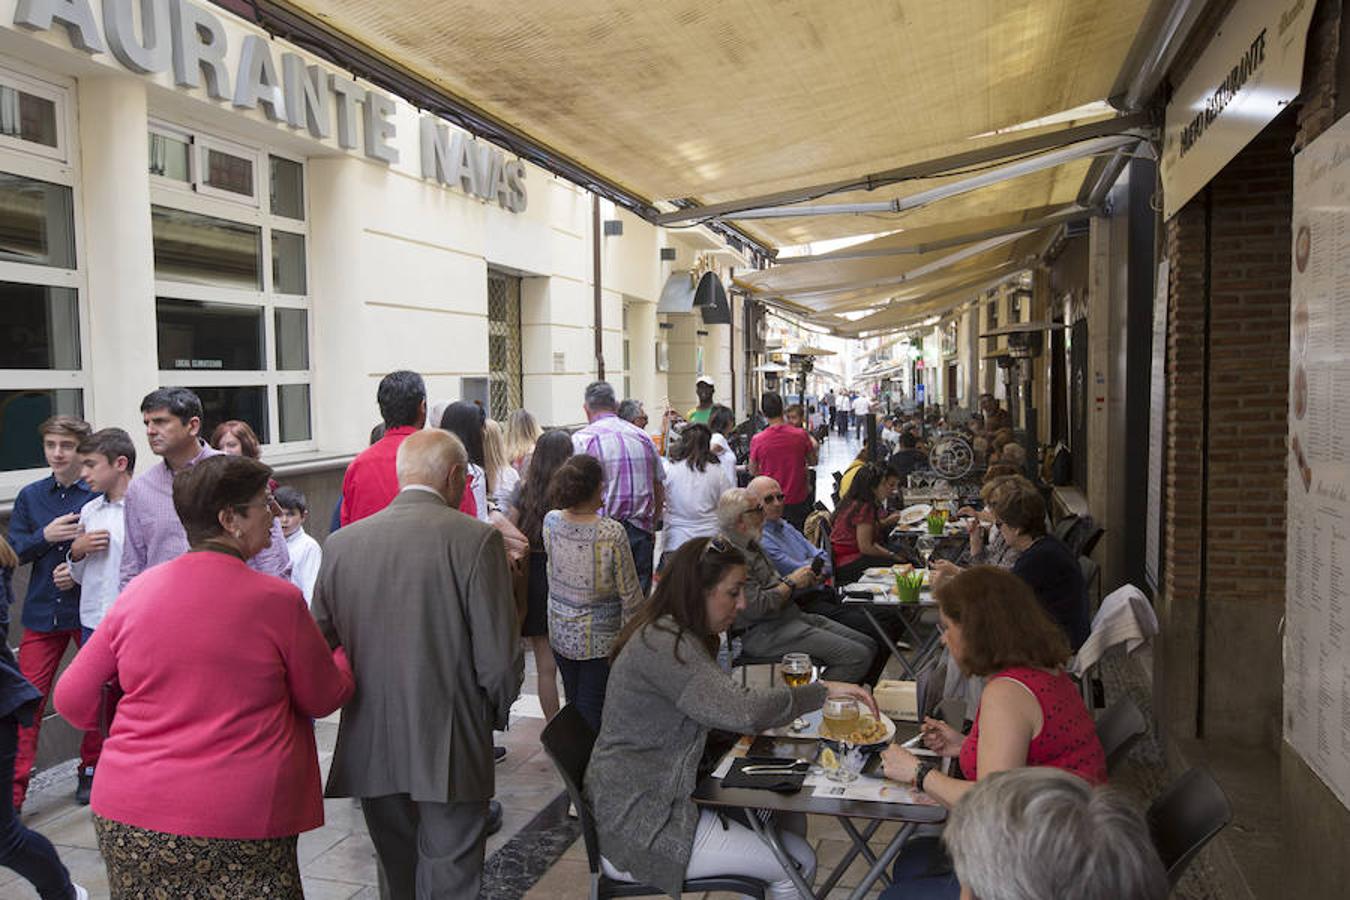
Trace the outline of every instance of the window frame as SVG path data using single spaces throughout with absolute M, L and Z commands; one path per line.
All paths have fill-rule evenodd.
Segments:
M 0 134 L 0 149 L 11 150 L 63 163 L 70 161 L 69 137 L 74 133 L 74 123 L 69 120 L 68 111 L 73 101 L 69 88 L 21 73 L 0 62 L 0 84 L 28 94 L 52 101 L 55 105 L 56 147 L 51 147 L 10 135 Z
M 305 159 L 269 147 L 245 145 L 182 125 L 151 118 L 150 131 L 190 140 L 192 173 L 191 184 L 151 174 L 150 204 L 260 227 L 262 290 L 231 289 L 155 278 L 155 299 L 179 299 L 260 307 L 263 315 L 263 368 L 257 370 L 157 369 L 160 385 L 192 387 L 266 387 L 268 440 L 260 445 L 269 458 L 301 456 L 318 450 L 314 342 L 315 330 L 311 286 L 310 196 Z M 303 236 L 305 251 L 306 294 L 283 294 L 274 286 L 272 236 L 274 230 Z M 208 147 L 253 159 L 254 195 L 251 199 L 204 183 L 202 175 Z M 272 155 L 301 165 L 304 220 L 271 213 L 270 178 L 263 178 L 262 167 L 269 167 Z M 286 371 L 277 367 L 275 310 L 281 308 L 305 310 L 308 369 Z M 309 385 L 309 440 L 282 442 L 279 385 L 304 384 Z
M 17 73 L 14 60 L 0 57 L 0 83 L 55 101 L 57 108 L 57 148 L 0 134 L 0 171 L 69 188 L 71 192 L 72 229 L 75 247 L 75 269 L 0 259 L 0 280 L 49 287 L 62 287 L 76 290 L 81 369 L 0 369 L 0 390 L 79 390 L 84 418 L 93 422 L 97 413 L 92 390 L 90 329 L 83 202 L 79 171 L 74 81 L 44 72 Z M 25 469 L 0 470 L 0 498 L 12 499 L 22 487 L 49 472 L 44 465 Z

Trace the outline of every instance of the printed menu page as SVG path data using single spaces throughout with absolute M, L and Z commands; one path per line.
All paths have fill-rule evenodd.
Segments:
M 1350 807 L 1350 655 L 1346 647 L 1350 554 L 1350 215 L 1350 120 L 1347 116 L 1296 156 L 1293 226 L 1293 264 L 1291 288 L 1289 458 L 1286 631 L 1284 649 L 1284 737 L 1346 805 Z

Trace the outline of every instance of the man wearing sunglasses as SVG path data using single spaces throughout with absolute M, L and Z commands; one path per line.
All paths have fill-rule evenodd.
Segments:
M 746 555 L 747 577 L 744 586 L 745 608 L 736 619 L 731 635 L 742 637 L 743 654 L 754 657 L 774 657 L 787 652 L 806 652 L 818 664 L 827 668 L 829 679 L 860 684 L 872 668 L 877 652 L 877 644 L 867 635 L 825 617 L 803 611 L 793 600 L 817 586 L 818 580 L 808 563 L 782 577 L 760 545 L 766 508 L 749 489 L 734 488 L 723 493 L 718 505 L 717 515 L 722 537 Z

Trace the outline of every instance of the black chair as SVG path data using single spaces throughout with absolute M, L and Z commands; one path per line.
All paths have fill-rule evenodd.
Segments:
M 1101 527 L 1096 527 L 1091 530 L 1083 537 L 1079 551 L 1080 555 L 1086 556 L 1090 556 L 1098 543 L 1104 535 L 1105 529 Z
M 1100 564 L 1085 555 L 1079 555 L 1078 561 L 1088 598 L 1090 611 L 1095 616 L 1101 604 L 1101 590 L 1100 579 L 1101 571 Z
M 1124 759 L 1130 748 L 1147 732 L 1148 724 L 1143 714 L 1135 703 L 1128 698 L 1122 698 L 1110 706 L 1095 723 L 1096 732 L 1104 749 L 1108 773 L 1112 772 L 1120 761 Z
M 1146 815 L 1152 840 L 1166 869 L 1170 884 L 1175 886 L 1188 866 L 1201 849 L 1232 820 L 1231 803 L 1208 769 L 1197 767 L 1187 771 L 1150 805 Z
M 541 743 L 563 779 L 568 794 L 576 810 L 586 851 L 591 882 L 590 897 L 594 900 L 613 897 L 642 897 L 663 895 L 663 891 L 651 885 L 631 882 L 617 881 L 606 876 L 601 869 L 600 854 L 594 819 L 582 793 L 581 788 L 595 741 L 595 734 L 573 705 L 568 704 L 550 721 L 541 734 Z M 764 882 L 743 876 L 728 875 L 686 880 L 681 892 L 691 894 L 722 891 L 751 896 L 763 900 L 767 887 Z
M 1063 542 L 1067 543 L 1069 535 L 1079 519 L 1079 516 L 1075 514 L 1068 514 L 1060 519 L 1054 526 L 1053 531 L 1054 536 Z

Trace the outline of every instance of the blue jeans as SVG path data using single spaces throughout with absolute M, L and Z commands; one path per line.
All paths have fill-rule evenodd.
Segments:
M 644 597 L 649 593 L 652 579 L 654 550 L 654 535 L 624 520 L 622 524 L 626 532 L 636 568 L 638 578 Z
M 892 885 L 881 894 L 880 900 L 959 900 L 961 888 L 954 872 L 948 871 L 933 875 L 950 866 L 941 845 L 941 839 L 936 836 L 922 836 L 908 842 L 894 866 Z
M 13 807 L 12 786 L 17 748 L 18 721 L 12 715 L 0 719 L 0 819 L 0 864 L 11 869 L 30 882 L 43 900 L 73 900 L 75 893 L 67 871 L 52 845 L 46 838 L 22 825 Z
M 610 668 L 608 659 L 604 657 L 586 660 L 574 660 L 563 656 L 555 650 L 554 656 L 563 680 L 564 690 L 567 702 L 576 707 L 595 733 L 599 734 L 603 707 Z

